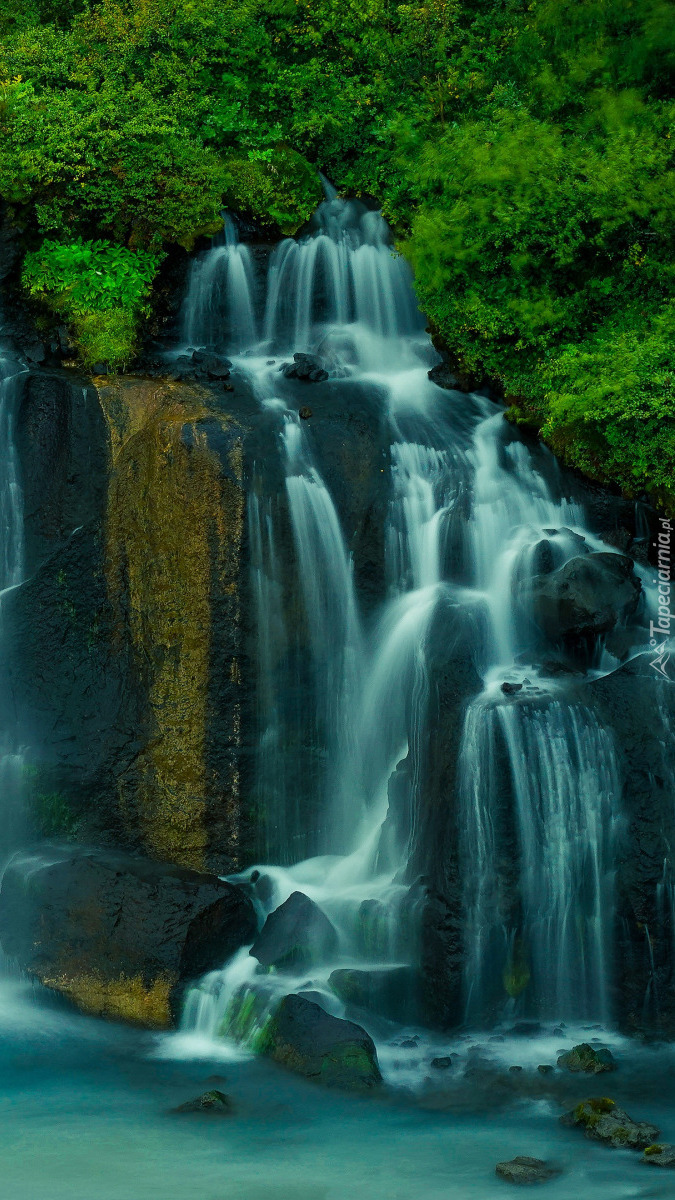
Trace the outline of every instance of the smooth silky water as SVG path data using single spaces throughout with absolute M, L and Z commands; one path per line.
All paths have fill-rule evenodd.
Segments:
M 260 917 L 298 889 L 317 901 L 340 934 L 334 963 L 296 975 L 266 977 L 270 997 L 307 987 L 338 1016 L 345 1010 L 327 984 L 335 966 L 416 964 L 419 905 L 407 868 L 419 848 L 417 815 L 429 691 L 427 645 L 433 623 L 447 604 L 471 613 L 478 636 L 473 650 L 485 688 L 467 710 L 460 751 L 461 867 L 466 934 L 465 1028 L 446 1037 L 372 1018 L 385 1087 L 377 1097 L 342 1097 L 284 1073 L 226 1035 L 233 998 L 258 981 L 256 963 L 245 949 L 190 991 L 178 1034 L 151 1035 L 74 1015 L 48 995 L 6 972 L 0 987 L 0 1198 L 59 1200 L 361 1200 L 492 1200 L 508 1187 L 494 1177 L 494 1163 L 521 1153 L 559 1161 L 566 1174 L 545 1186 L 552 1200 L 667 1196 L 668 1184 L 627 1152 L 608 1152 L 559 1125 L 558 1114 L 598 1086 L 536 1070 L 580 1039 L 611 1045 L 621 1064 L 610 1091 L 637 1118 L 651 1118 L 675 1141 L 675 1109 L 669 1091 L 675 1060 L 672 1050 L 637 1046 L 613 1034 L 608 1000 L 613 863 L 621 828 L 614 746 L 592 712 L 569 700 L 562 685 L 540 680 L 527 660 L 534 634 L 522 596 L 545 528 L 559 564 L 576 552 L 579 534 L 600 548 L 584 527 L 584 513 L 562 497 L 551 456 L 530 450 L 508 429 L 491 400 L 439 390 L 426 375 L 436 357 L 415 304 L 407 266 L 391 249 L 382 217 L 330 196 L 308 237 L 278 246 L 263 286 L 233 225 L 192 267 L 183 316 L 184 344 L 225 350 L 249 379 L 272 431 L 284 482 L 284 506 L 255 485 L 255 473 L 248 500 L 252 592 L 257 618 L 258 796 L 266 796 L 268 844 L 283 843 L 285 857 L 257 866 L 269 882 Z M 279 387 L 279 365 L 295 352 L 319 352 L 332 377 L 376 395 L 389 426 L 390 482 L 384 549 L 386 597 L 376 614 L 362 612 L 338 510 L 293 402 L 291 380 Z M 312 729 L 327 750 L 317 782 L 315 848 L 311 858 L 293 853 L 301 819 L 288 770 L 278 668 L 292 637 L 284 610 L 280 533 L 281 519 L 289 519 L 308 629 Z M 0 371 L 0 564 L 5 588 L 20 582 L 20 482 L 14 466 L 15 369 Z M 520 850 L 522 914 L 508 914 L 494 880 L 500 833 L 491 800 L 508 779 Z M 518 938 L 530 947 L 529 1003 L 541 1022 L 541 1034 L 524 1039 L 507 1031 L 526 1010 L 492 995 L 495 962 L 518 970 Z M 236 1108 L 228 1119 L 175 1116 L 170 1108 L 214 1085 L 228 1092 Z M 380 902 L 377 952 L 358 939 L 358 912 L 364 901 Z M 388 821 L 390 777 L 406 757 L 404 820 Z M 504 679 L 524 685 L 517 705 L 500 691 Z M 451 1072 L 431 1068 L 432 1057 L 453 1054 Z M 670 879 L 663 878 L 663 904 L 672 903 Z M 592 667 L 600 673 L 616 665 L 607 656 Z M 312 401 L 300 383 L 294 401 Z M 8 830 L 3 852 L 16 841 Z

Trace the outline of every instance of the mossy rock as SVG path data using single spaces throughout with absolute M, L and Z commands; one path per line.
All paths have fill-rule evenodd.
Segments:
M 262 1048 L 266 1055 L 284 1067 L 326 1086 L 353 1091 L 368 1091 L 382 1082 L 374 1043 L 363 1028 L 351 1022 L 329 1015 L 317 1004 L 293 993 L 282 1000 L 269 1023 Z
M 574 1047 L 569 1051 L 559 1056 L 557 1060 L 558 1066 L 574 1073 L 579 1072 L 594 1074 L 616 1070 L 616 1063 L 611 1053 L 606 1047 L 597 1050 L 587 1043 L 583 1043 Z
M 587 1137 L 613 1147 L 643 1150 L 655 1144 L 659 1135 L 658 1128 L 646 1122 L 636 1122 L 631 1118 L 609 1098 L 602 1097 L 589 1099 L 578 1104 L 575 1109 L 561 1117 L 561 1123 L 571 1127 L 582 1128 Z

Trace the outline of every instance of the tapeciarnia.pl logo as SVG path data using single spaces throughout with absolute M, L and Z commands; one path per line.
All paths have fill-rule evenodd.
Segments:
M 660 518 L 660 530 L 655 543 L 657 550 L 657 578 L 653 581 L 658 584 L 658 620 L 650 620 L 650 645 L 654 651 L 650 666 L 670 683 L 671 679 L 667 669 L 670 658 L 669 643 L 671 624 L 675 617 L 671 607 L 671 552 L 672 524 L 669 518 Z

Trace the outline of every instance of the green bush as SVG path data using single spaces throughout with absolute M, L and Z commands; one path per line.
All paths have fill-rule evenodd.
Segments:
M 23 284 L 28 292 L 46 302 L 51 309 L 70 323 L 84 363 L 89 366 L 102 362 L 115 366 L 125 365 L 134 354 L 137 319 L 146 311 L 148 296 L 162 256 L 145 251 L 134 251 L 103 241 L 85 242 L 81 238 L 66 244 L 46 240 L 39 249 L 26 255 L 23 268 Z

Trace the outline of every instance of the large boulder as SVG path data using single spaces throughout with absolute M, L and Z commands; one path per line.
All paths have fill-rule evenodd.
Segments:
M 610 631 L 619 620 L 628 618 L 635 612 L 640 598 L 641 582 L 635 573 L 632 560 L 624 555 L 599 552 L 573 557 L 557 570 L 535 578 L 532 587 L 532 596 L 534 619 L 545 636 L 552 641 L 576 640 L 601 634 Z
M 172 1022 L 172 1005 L 187 982 L 221 965 L 255 934 L 254 908 L 243 890 L 218 878 L 171 865 L 105 851 L 43 845 L 33 852 L 17 854 L 5 871 L 0 892 L 0 939 L 4 952 L 41 983 L 65 995 L 84 1011 L 152 1027 L 168 1027 Z
M 342 968 L 332 971 L 328 982 L 331 988 L 344 1003 L 368 1010 L 396 1022 L 403 1023 L 414 1021 L 417 1015 L 417 972 L 406 966 L 383 966 L 366 969 L 360 968 Z
M 582 1072 L 589 1074 L 596 1074 L 614 1070 L 616 1066 L 615 1061 L 610 1051 L 606 1048 L 596 1049 L 587 1043 L 581 1043 L 557 1058 L 557 1065 L 573 1073 Z
M 375 1046 L 370 1036 L 357 1024 L 329 1015 L 317 1004 L 301 996 L 292 994 L 284 998 L 269 1021 L 261 1048 L 265 1054 L 279 1064 L 326 1086 L 354 1090 L 367 1090 L 381 1082 Z
M 334 953 L 337 947 L 338 937 L 335 928 L 322 911 L 311 899 L 301 892 L 294 892 L 281 906 L 269 915 L 250 952 L 263 966 L 289 969 L 324 961 Z
M 657 1142 L 660 1130 L 655 1126 L 646 1122 L 636 1122 L 612 1100 L 607 1098 L 593 1098 L 578 1104 L 573 1111 L 561 1116 L 561 1123 L 568 1126 L 583 1129 L 588 1138 L 602 1142 L 615 1148 L 624 1148 L 643 1150 Z

